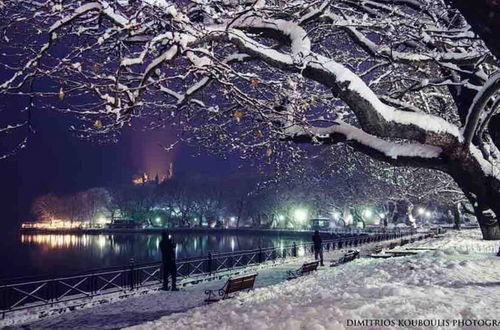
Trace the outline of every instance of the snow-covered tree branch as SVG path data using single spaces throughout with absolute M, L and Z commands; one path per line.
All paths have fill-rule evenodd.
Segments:
M 298 142 L 317 145 L 346 143 L 371 156 L 394 164 L 438 169 L 451 175 L 473 204 L 485 238 L 500 238 L 499 214 L 500 185 L 498 117 L 499 99 L 498 62 L 456 9 L 450 8 L 442 0 L 298 1 L 275 1 L 217 0 L 209 1 L 123 0 L 95 1 L 5 1 L 0 13 L 2 38 L 0 98 L 26 98 L 31 108 L 47 108 L 74 115 L 78 121 L 72 128 L 83 138 L 115 139 L 124 126 L 138 123 L 150 128 L 172 125 L 184 130 L 183 138 L 216 151 L 237 152 L 244 158 L 260 156 L 276 161 L 283 157 L 294 157 Z M 10 124 L 1 134 L 18 126 Z

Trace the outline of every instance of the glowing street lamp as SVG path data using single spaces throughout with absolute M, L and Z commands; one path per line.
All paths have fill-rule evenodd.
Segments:
M 429 218 L 431 217 L 432 213 L 430 211 L 426 211 L 425 214 L 426 217 Z
M 158 217 L 155 219 L 156 223 L 160 223 L 161 221 L 161 219 L 162 218 Z
M 277 219 L 278 217 L 278 221 L 284 221 L 285 220 L 285 216 L 281 214 L 279 215 L 278 215 Z
M 296 209 L 294 212 L 294 216 L 297 221 L 301 223 L 304 223 L 307 219 L 308 215 L 308 211 L 305 209 Z
M 372 217 L 373 213 L 370 209 L 366 209 L 363 211 L 363 215 L 365 219 L 366 218 L 368 219 Z
M 347 214 L 344 219 L 345 224 L 347 225 L 351 225 L 353 222 L 353 216 L 351 214 Z
M 379 215 L 380 219 L 384 219 L 385 218 L 385 214 L 384 213 L 380 213 Z
M 336 212 L 332 212 L 334 213 L 332 214 L 334 219 L 337 220 L 340 218 L 340 213 L 335 211 Z
M 427 212 L 426 211 L 423 207 L 419 207 L 417 210 L 418 215 L 425 215 L 423 214 Z

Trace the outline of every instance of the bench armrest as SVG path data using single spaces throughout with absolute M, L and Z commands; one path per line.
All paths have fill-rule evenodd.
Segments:
M 212 301 L 217 299 L 215 299 L 217 296 L 222 297 L 225 295 L 225 292 L 224 288 L 220 288 L 222 289 L 213 289 L 215 290 L 209 289 L 205 290 L 205 294 L 209 295 L 208 296 L 206 300 L 207 301 Z
M 288 279 L 294 279 L 300 276 L 301 267 L 300 269 L 293 271 L 294 270 L 290 270 L 286 273 L 288 274 Z

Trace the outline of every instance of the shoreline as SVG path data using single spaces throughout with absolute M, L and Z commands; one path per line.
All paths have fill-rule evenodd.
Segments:
M 250 228 L 164 228 L 92 228 L 56 229 L 25 228 L 20 228 L 19 231 L 22 234 L 36 235 L 37 234 L 75 234 L 79 235 L 90 234 L 94 235 L 107 234 L 120 234 L 124 233 L 141 234 L 159 234 L 165 230 L 172 233 L 191 233 L 214 234 L 236 234 L 240 235 L 244 234 L 253 235 L 257 234 L 268 235 L 275 235 L 296 236 L 311 235 L 315 230 L 303 230 L 299 231 L 295 230 L 268 229 Z M 334 230 L 330 231 L 320 231 L 320 233 L 327 235 L 349 235 L 356 236 L 374 233 L 384 232 L 383 231 L 373 230 Z M 397 232 L 406 232 L 404 229 Z

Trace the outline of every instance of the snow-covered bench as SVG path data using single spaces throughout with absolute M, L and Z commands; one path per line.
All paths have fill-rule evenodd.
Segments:
M 319 261 L 315 261 L 313 262 L 305 263 L 298 269 L 294 271 L 288 271 L 288 280 L 294 279 L 308 274 L 314 271 L 316 271 L 319 265 Z
M 344 254 L 341 258 L 335 261 L 334 260 L 330 266 L 331 267 L 338 266 L 338 265 L 346 263 L 354 260 L 357 258 L 359 258 L 359 251 L 357 250 L 350 250 Z
M 410 240 L 406 239 L 402 239 L 400 245 L 401 246 L 405 245 L 410 243 Z
M 390 244 L 388 248 L 389 249 L 393 249 L 398 246 L 398 243 L 394 242 L 390 243 Z
M 205 293 L 209 296 L 205 300 L 206 303 L 210 303 L 229 298 L 231 297 L 230 295 L 237 292 L 246 290 L 248 291 L 253 289 L 256 278 L 258 274 L 254 272 L 254 274 L 247 275 L 235 278 L 229 278 L 226 283 L 221 289 L 211 290 L 206 290 Z

